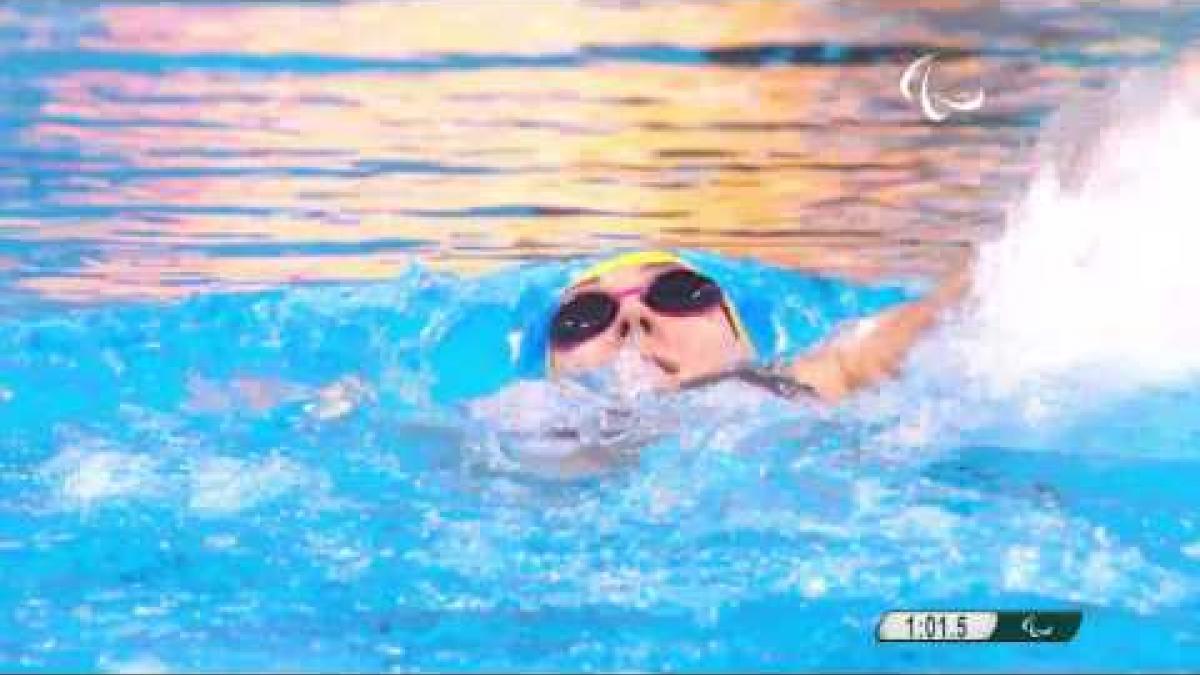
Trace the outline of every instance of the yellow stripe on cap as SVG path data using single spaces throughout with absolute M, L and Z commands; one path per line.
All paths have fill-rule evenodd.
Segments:
M 634 251 L 617 255 L 599 262 L 584 270 L 570 281 L 571 286 L 600 277 L 620 269 L 652 264 L 675 264 L 692 269 L 685 261 L 675 254 L 664 251 Z

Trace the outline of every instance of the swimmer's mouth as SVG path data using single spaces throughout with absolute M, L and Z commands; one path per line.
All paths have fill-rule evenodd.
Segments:
M 679 365 L 673 362 L 658 356 L 650 356 L 650 360 L 654 363 L 667 374 L 671 376 L 677 375 L 680 371 Z

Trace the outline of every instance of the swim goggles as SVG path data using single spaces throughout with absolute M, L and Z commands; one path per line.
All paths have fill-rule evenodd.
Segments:
M 721 306 L 734 330 L 738 331 L 737 323 L 730 313 L 722 291 L 713 280 L 684 267 L 676 267 L 663 272 L 644 286 L 616 291 L 585 291 L 573 296 L 559 307 L 552 318 L 549 334 L 551 348 L 562 350 L 571 349 L 600 335 L 610 328 L 618 315 L 622 299 L 636 294 L 642 303 L 654 312 L 669 316 L 698 316 Z

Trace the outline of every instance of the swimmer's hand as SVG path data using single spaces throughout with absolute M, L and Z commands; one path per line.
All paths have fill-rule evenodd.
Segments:
M 808 355 L 800 357 L 790 364 L 788 370 L 794 379 L 811 387 L 823 401 L 835 402 L 861 388 L 871 386 L 895 375 L 918 338 L 948 309 L 960 302 L 970 288 L 972 268 L 971 258 L 967 258 L 956 266 L 931 293 L 924 297 L 884 311 L 877 315 L 860 321 L 852 329 Z

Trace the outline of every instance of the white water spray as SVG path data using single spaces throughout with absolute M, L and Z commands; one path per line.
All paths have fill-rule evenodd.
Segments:
M 1200 143 L 1200 90 L 1179 72 L 1130 79 L 1107 105 L 1064 112 L 1046 135 L 1044 145 L 1055 157 L 1043 157 L 1026 196 L 1011 214 L 1004 237 L 981 248 L 976 279 L 974 313 L 965 326 L 969 336 L 959 343 L 968 372 L 992 394 L 1008 395 L 1068 382 L 1123 389 L 1180 383 L 1200 375 Z

